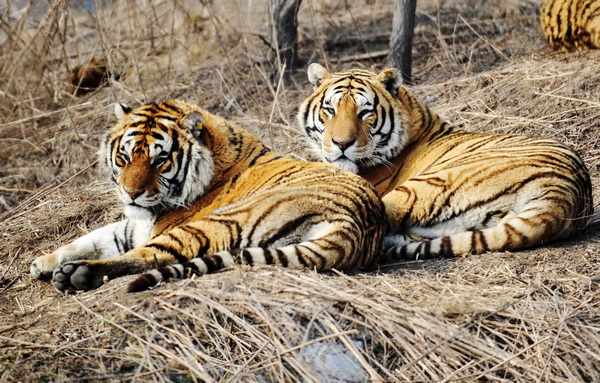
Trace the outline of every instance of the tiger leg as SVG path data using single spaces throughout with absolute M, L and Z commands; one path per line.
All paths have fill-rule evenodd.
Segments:
M 427 241 L 430 239 L 419 235 L 414 234 L 402 233 L 398 233 L 396 234 L 389 234 L 385 236 L 384 242 L 384 246 L 386 249 L 393 248 L 401 247 L 415 242 L 422 242 Z
M 384 240 L 385 254 L 382 261 L 394 260 L 398 258 L 397 254 L 400 249 L 411 243 L 416 243 L 426 241 L 430 239 L 410 232 L 406 229 L 417 226 L 424 226 L 428 224 L 427 220 L 431 217 L 433 206 L 431 202 L 435 200 L 433 196 L 443 193 L 443 185 L 436 185 L 417 180 L 409 180 L 386 195 L 382 198 L 389 221 L 390 226 L 389 231 Z
M 295 269 L 310 268 L 319 271 L 333 268 L 336 263 L 343 259 L 348 263 L 352 263 L 352 243 L 344 243 L 342 239 L 329 236 L 277 248 L 266 248 L 254 247 L 220 252 L 207 256 L 193 259 L 181 264 L 173 264 L 163 268 L 154 269 L 140 276 L 130 283 L 127 289 L 128 292 L 137 292 L 147 290 L 162 282 L 175 278 L 180 279 L 195 275 L 200 276 L 206 274 L 213 273 L 236 264 L 242 264 L 251 266 L 274 265 Z
M 112 279 L 121 276 L 140 273 L 155 268 L 161 268 L 176 262 L 184 263 L 195 257 L 204 255 L 208 252 L 222 250 L 231 246 L 231 243 L 236 241 L 235 237 L 229 236 L 233 231 L 224 224 L 217 222 L 203 220 L 180 226 L 158 235 L 148 241 L 141 247 L 135 248 L 116 258 L 104 259 L 71 261 L 60 265 L 54 272 L 52 278 L 53 285 L 59 290 L 89 290 L 99 287 L 105 279 Z
M 155 269 L 139 277 L 129 285 L 128 292 L 134 292 L 146 290 L 163 281 L 173 278 L 183 278 L 192 274 L 199 275 L 215 272 L 235 264 L 258 265 L 277 265 L 290 268 L 311 268 L 319 271 L 334 268 L 342 268 L 352 266 L 363 266 L 370 263 L 381 251 L 380 245 L 383 232 L 375 228 L 367 228 L 363 230 L 353 230 L 351 222 L 339 222 L 331 223 L 326 221 L 312 225 L 300 243 L 285 245 L 272 248 L 252 247 L 223 251 L 204 257 L 193 259 L 187 263 L 170 265 L 164 268 Z M 355 251 L 361 248 L 365 251 Z
M 438 207 L 434 202 L 436 199 L 434 196 L 442 194 L 444 190 L 442 185 L 435 185 L 416 180 L 409 180 L 382 198 L 389 221 L 390 225 L 390 229 L 384 240 L 385 254 L 384 259 L 390 260 L 403 259 L 400 255 L 400 249 L 404 249 L 408 244 L 426 242 L 432 238 L 414 233 L 410 233 L 410 229 L 414 227 L 421 227 L 429 225 L 429 219 Z
M 519 214 L 509 214 L 502 220 L 493 226 L 480 229 L 473 229 L 453 234 L 438 237 L 430 240 L 407 243 L 401 246 L 390 246 L 386 248 L 386 257 L 390 260 L 406 260 L 425 259 L 442 256 L 447 257 L 470 254 L 478 254 L 490 251 L 511 251 L 524 249 L 548 242 L 564 238 L 576 231 L 576 220 L 567 216 L 563 206 L 546 205 L 542 208 L 526 208 Z
M 561 185 L 557 179 L 550 184 L 544 177 L 527 184 L 517 192 L 492 195 L 484 192 L 463 194 L 447 186 L 453 184 L 439 179 L 424 181 L 420 179 L 409 180 L 383 198 L 392 229 L 386 238 L 386 257 L 392 259 L 409 259 L 481 253 L 488 251 L 519 250 L 566 237 L 584 227 L 587 220 L 587 210 L 591 205 L 582 201 L 589 198 L 584 190 L 576 192 L 571 184 Z M 425 238 L 419 241 L 418 236 Z
M 437 200 L 443 200 L 446 189 L 446 183 L 440 180 L 437 184 L 423 180 L 412 179 L 405 182 L 394 190 L 385 195 L 382 199 L 389 222 L 390 226 L 390 235 L 397 237 L 396 240 L 401 245 L 418 240 L 418 236 L 412 236 L 407 232 L 406 228 L 417 226 L 427 226 L 430 222 L 432 216 L 440 214 L 448 214 L 448 206 L 441 205 Z M 385 240 L 389 243 L 389 239 Z
M 40 279 L 48 279 L 52 276 L 52 272 L 66 262 L 85 259 L 89 260 L 106 259 L 117 257 L 147 241 L 150 237 L 150 234 L 153 224 L 152 220 L 130 219 L 113 223 L 93 231 L 60 248 L 49 254 L 36 258 L 30 268 L 31 275 Z
M 260 242 L 269 242 L 272 238 L 265 237 L 257 238 L 255 243 L 248 236 L 253 230 L 243 233 L 244 227 L 234 220 L 229 219 L 224 221 L 205 219 L 172 229 L 155 237 L 142 247 L 128 252 L 122 256 L 114 259 L 90 261 L 78 261 L 66 263 L 54 272 L 52 284 L 59 290 L 88 290 L 100 286 L 105 278 L 112 279 L 124 275 L 141 273 L 153 269 L 159 269 L 137 279 L 147 282 L 134 281 L 132 285 L 149 285 L 143 288 L 130 288 L 130 292 L 145 289 L 165 279 L 184 276 L 187 270 L 200 274 L 212 273 L 234 264 L 263 265 L 274 264 L 292 268 L 311 268 L 319 270 L 352 266 L 362 266 L 371 262 L 380 251 L 382 230 L 367 228 L 364 233 L 356 229 L 355 222 L 320 222 L 307 229 L 305 237 L 298 244 L 289 244 L 294 238 L 275 238 L 282 246 L 267 248 L 259 247 Z M 238 251 L 242 243 L 247 244 L 246 248 Z M 268 232 L 268 223 L 263 229 Z

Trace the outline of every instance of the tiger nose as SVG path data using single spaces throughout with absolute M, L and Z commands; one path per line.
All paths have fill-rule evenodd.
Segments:
M 341 139 L 332 139 L 333 143 L 340 148 L 340 150 L 344 151 L 345 150 L 350 146 L 355 143 L 356 140 L 354 139 L 345 139 L 347 140 Z
M 126 189 L 124 189 L 127 194 L 129 195 L 132 200 L 134 200 L 138 197 L 144 193 L 144 191 L 142 190 L 130 191 Z

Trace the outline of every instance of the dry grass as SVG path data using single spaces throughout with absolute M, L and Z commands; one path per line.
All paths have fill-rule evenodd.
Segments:
M 264 1 L 229 0 L 220 2 L 164 1 L 114 2 L 90 15 L 62 0 L 49 9 L 26 8 L 18 12 L 15 0 L 0 6 L 0 234 L 0 381 L 205 381 L 252 382 L 343 381 L 322 375 L 317 366 L 320 357 L 333 373 L 335 354 L 356 372 L 354 381 L 500 381 L 547 382 L 600 381 L 600 232 L 596 229 L 571 240 L 519 253 L 495 253 L 456 259 L 386 265 L 381 268 L 319 274 L 307 271 L 238 268 L 210 276 L 171 283 L 143 294 L 123 295 L 128 278 L 112 281 L 96 291 L 65 296 L 27 274 L 33 258 L 121 216 L 111 189 L 95 166 L 95 152 L 103 130 L 112 120 L 112 104 L 116 101 L 134 104 L 159 98 L 181 97 L 241 123 L 279 152 L 304 158 L 302 138 L 292 129 L 296 105 L 310 92 L 302 70 L 287 85 L 272 76 L 273 68 L 262 59 L 267 48 L 257 35 L 269 32 Z M 595 201 L 600 200 L 600 51 L 569 54 L 553 52 L 543 40 L 537 22 L 537 1 L 433 1 L 420 1 L 414 55 L 415 92 L 444 116 L 469 130 L 540 135 L 566 142 L 579 150 L 592 173 Z M 300 55 L 306 61 L 328 62 L 334 70 L 355 66 L 382 69 L 391 23 L 391 0 L 338 1 L 303 1 Z M 68 93 L 68 70 L 95 57 L 107 59 L 111 71 L 121 77 L 80 99 Z

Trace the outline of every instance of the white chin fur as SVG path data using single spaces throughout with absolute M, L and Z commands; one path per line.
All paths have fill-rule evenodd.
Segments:
M 348 160 L 338 160 L 331 162 L 331 163 L 341 169 L 355 173 L 358 173 L 359 169 L 357 165 L 354 163 Z
M 131 219 L 152 219 L 153 217 L 152 213 L 148 210 L 143 208 L 132 206 L 125 206 L 124 208 L 124 212 L 125 216 Z

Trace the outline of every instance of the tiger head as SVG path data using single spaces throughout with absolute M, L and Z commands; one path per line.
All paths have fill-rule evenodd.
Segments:
M 315 89 L 312 95 L 304 101 L 299 110 L 298 119 L 301 126 L 309 138 L 312 148 L 323 161 L 332 163 L 343 169 L 355 172 L 362 168 L 386 162 L 395 157 L 405 145 L 408 138 L 407 127 L 397 108 L 397 92 L 402 83 L 400 71 L 393 69 L 388 69 L 378 74 L 364 70 L 354 70 L 338 73 L 330 73 L 321 65 L 314 63 L 308 67 L 308 77 Z
M 203 143 L 203 128 L 204 118 L 200 111 L 192 110 L 186 103 L 175 101 L 147 104 L 133 110 L 122 104 L 115 104 L 115 111 L 118 121 L 109 132 L 99 153 L 102 162 L 107 166 L 113 181 L 118 185 L 118 194 L 125 207 L 125 215 L 131 218 L 149 218 L 167 209 L 189 205 L 199 196 L 203 194 L 213 177 L 214 165 L 211 153 Z

